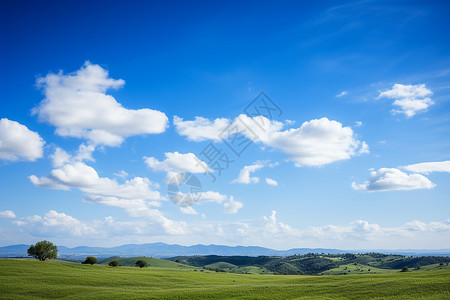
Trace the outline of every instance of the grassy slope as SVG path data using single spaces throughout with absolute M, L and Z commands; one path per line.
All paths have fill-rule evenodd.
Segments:
M 421 266 L 420 269 L 417 269 L 411 268 L 410 271 L 427 271 L 438 270 L 445 269 L 450 270 L 450 263 L 449 265 L 445 264 L 441 265 L 439 263 L 437 264 L 433 264 L 425 266 Z
M 121 298 L 132 299 L 176 299 L 180 298 L 199 299 L 225 298 L 244 299 L 309 299 L 360 299 L 389 297 L 391 299 L 450 299 L 450 270 L 385 274 L 376 275 L 340 276 L 301 276 L 247 275 L 224 273 L 208 273 L 174 269 L 121 267 L 115 268 L 97 265 L 85 265 L 73 263 L 8 260 L 0 260 L 0 298 L 29 298 L 44 297 L 48 298 L 63 297 L 78 299 L 90 299 L 94 298 L 115 299 Z
M 147 261 L 148 267 L 170 268 L 179 269 L 198 269 L 198 268 L 191 266 L 178 263 L 172 261 L 155 258 L 151 257 L 147 257 L 143 256 L 144 257 L 135 257 L 125 258 L 115 257 L 109 258 L 101 262 L 100 261 L 100 265 L 108 265 L 110 261 L 117 260 L 120 266 L 127 266 L 134 267 L 136 262 L 140 260 L 144 260 Z
M 225 262 L 216 262 L 218 263 L 214 263 L 203 266 L 206 268 L 215 269 L 215 268 L 222 269 L 228 269 L 237 267 L 238 266 Z
M 218 263 L 214 263 L 207 265 L 205 265 L 204 268 L 212 270 L 216 269 L 220 269 L 225 271 L 227 272 L 241 274 L 272 274 L 274 273 L 270 271 L 263 267 L 255 266 L 244 266 L 242 267 L 238 266 L 225 262 L 216 262 Z
M 356 264 L 356 265 L 354 263 L 350 264 L 341 265 L 337 268 L 335 268 L 325 271 L 320 274 L 327 275 L 340 275 L 347 274 L 345 275 L 364 274 L 382 274 L 399 272 L 401 270 L 383 269 L 374 267 L 360 264 Z
M 264 274 L 262 275 L 268 274 L 272 274 L 274 273 L 270 271 L 265 268 L 256 266 L 247 266 L 243 267 L 239 267 L 228 269 L 224 269 L 228 272 L 240 274 Z

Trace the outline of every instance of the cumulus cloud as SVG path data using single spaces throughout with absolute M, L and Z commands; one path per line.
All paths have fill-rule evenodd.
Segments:
M 148 178 L 137 177 L 125 181 L 121 184 L 116 181 L 109 178 L 99 176 L 95 169 L 82 162 L 75 162 L 66 164 L 56 169 L 52 170 L 49 176 L 39 177 L 32 175 L 29 178 L 32 183 L 38 187 L 54 189 L 67 190 L 75 188 L 84 192 L 85 196 L 84 201 L 91 203 L 96 203 L 125 209 L 129 215 L 133 217 L 148 218 L 162 225 L 166 232 L 173 234 L 184 233 L 183 222 L 176 222 L 167 218 L 158 210 L 150 207 L 159 206 L 159 201 L 162 200 L 160 193 L 156 189 L 160 186 L 150 181 Z
M 402 168 L 407 170 L 411 172 L 426 174 L 428 174 L 434 172 L 445 172 L 450 173 L 450 161 L 443 161 L 441 162 L 430 162 L 414 164 L 402 167 Z
M 243 206 L 243 204 L 241 202 L 237 201 L 236 202 L 232 196 L 231 196 L 228 201 L 224 203 L 224 213 L 229 214 L 236 214 L 240 208 L 241 209 Z
M 54 153 L 49 156 L 51 158 L 53 167 L 57 168 L 62 166 L 68 163 L 80 162 L 85 161 L 95 161 L 91 154 L 95 151 L 95 146 L 89 145 L 81 144 L 76 152 L 72 155 L 68 153 L 60 147 L 56 147 Z
M 298 167 L 303 166 L 320 166 L 342 160 L 348 159 L 361 153 L 368 153 L 368 148 L 366 144 L 358 140 L 351 127 L 344 127 L 341 123 L 327 118 L 315 119 L 305 122 L 298 128 L 293 128 L 286 130 L 280 130 L 282 125 L 275 121 L 270 121 L 264 117 L 260 116 L 252 118 L 243 115 L 239 116 L 249 125 L 252 120 L 264 125 L 263 129 L 255 127 L 253 129 L 258 137 L 257 141 L 274 148 L 279 149 L 288 154 L 290 158 Z
M 194 153 L 188 153 L 184 154 L 177 152 L 165 152 L 165 160 L 160 161 L 153 157 L 144 157 L 146 164 L 155 171 L 176 172 L 185 173 L 183 172 L 197 173 L 201 173 L 212 172 L 209 168 L 206 163 L 197 158 Z
M 2 118 L 0 121 L 0 160 L 15 161 L 21 160 L 34 161 L 43 156 L 43 147 L 45 143 L 44 141 L 37 132 L 30 131 L 27 127 L 15 121 L 8 120 L 7 118 Z
M 300 231 L 292 228 L 292 227 L 284 223 L 277 221 L 276 215 L 277 211 L 273 210 L 270 216 L 263 216 L 262 220 L 263 222 L 263 235 L 265 236 L 282 235 L 294 236 L 298 236 L 300 235 Z
M 177 133 L 183 136 L 186 136 L 188 140 L 194 141 L 198 142 L 206 140 L 210 140 L 217 141 L 221 139 L 220 134 L 230 125 L 231 121 L 225 118 L 218 118 L 211 122 L 209 119 L 201 117 L 195 117 L 195 120 L 191 121 L 183 121 L 183 119 L 177 116 L 174 116 L 173 120 Z
M 146 178 L 136 177 L 130 180 L 127 180 L 122 184 L 108 178 L 99 177 L 95 169 L 81 162 L 76 162 L 72 164 L 67 164 L 59 168 L 52 170 L 50 176 L 37 178 L 34 174 L 29 177 L 31 181 L 34 185 L 39 187 L 60 189 L 59 186 L 64 186 L 66 189 L 77 188 L 88 194 L 93 196 L 116 197 L 124 199 L 132 199 L 155 200 L 161 199 L 158 191 L 152 190 L 156 185 Z
M 276 180 L 266 177 L 265 182 L 266 180 L 266 183 L 272 186 L 277 186 L 278 184 L 278 182 Z
M 263 116 L 250 117 L 246 115 L 242 114 L 230 122 L 231 126 L 220 135 L 223 140 L 239 133 L 251 140 L 273 148 L 278 149 L 289 155 L 290 159 L 294 162 L 296 166 L 320 166 L 342 160 L 348 159 L 356 155 L 369 152 L 368 145 L 364 142 L 359 141 L 356 136 L 351 127 L 344 127 L 341 123 L 327 118 L 315 119 L 303 123 L 300 127 L 282 130 L 285 125 L 281 122 L 270 120 Z M 206 119 L 205 124 L 202 130 L 212 130 L 213 122 Z M 187 139 L 196 140 L 196 134 L 189 138 L 189 134 Z M 191 129 L 195 129 L 195 126 L 185 125 Z M 204 135 L 202 140 L 208 138 Z M 210 138 L 214 140 L 221 140 L 216 138 Z
M 125 108 L 112 96 L 106 93 L 108 90 L 122 87 L 125 83 L 122 79 L 117 80 L 109 77 L 108 71 L 97 65 L 87 62 L 79 70 L 71 74 L 64 74 L 60 72 L 56 74 L 50 74 L 37 80 L 37 84 L 43 89 L 45 97 L 33 112 L 38 114 L 39 120 L 50 123 L 56 127 L 56 133 L 61 136 L 67 136 L 87 139 L 91 144 L 96 145 L 119 146 L 126 137 L 143 134 L 155 134 L 164 132 L 167 126 L 168 120 L 167 116 L 162 112 L 146 108 L 135 110 Z
M 394 99 L 393 105 L 399 107 L 399 109 L 394 109 L 392 113 L 400 113 L 404 114 L 408 117 L 413 117 L 416 113 L 426 112 L 429 106 L 433 105 L 435 103 L 428 97 L 433 94 L 430 89 L 426 88 L 425 84 L 411 85 L 394 84 L 392 89 L 379 93 L 378 99 L 385 98 Z
M 32 234 L 40 236 L 48 235 L 49 233 L 53 236 L 66 236 L 64 235 L 78 236 L 92 234 L 96 233 L 95 229 L 82 222 L 75 218 L 64 213 L 59 213 L 54 210 L 51 210 L 43 216 L 36 215 L 22 219 L 23 220 L 14 222 L 20 227 L 28 229 Z
M 26 217 L 14 222 L 20 229 L 35 237 L 52 238 L 61 238 L 71 240 L 79 238 L 96 240 L 100 239 L 104 240 L 107 237 L 113 237 L 122 236 L 135 238 L 135 236 L 159 236 L 165 228 L 161 228 L 161 224 L 156 223 L 152 220 L 148 219 L 143 219 L 128 221 L 119 221 L 110 216 L 100 219 L 86 221 L 82 221 L 65 213 L 51 210 L 42 216 L 37 215 Z
M 255 165 L 244 166 L 240 171 L 238 178 L 234 179 L 231 183 L 240 183 L 244 184 L 257 183 L 259 182 L 259 177 L 251 177 L 250 174 L 264 167 L 263 166 L 262 164 L 253 164 Z
M 14 212 L 10 210 L 6 210 L 4 211 L 0 211 L 0 218 L 16 218 L 16 216 Z
M 369 180 L 361 184 L 355 182 L 351 183 L 354 190 L 366 192 L 385 191 L 407 190 L 426 189 L 432 189 L 435 185 L 430 180 L 422 175 L 418 174 L 411 174 L 409 175 L 396 168 L 382 168 L 377 171 L 373 171 L 371 172 Z

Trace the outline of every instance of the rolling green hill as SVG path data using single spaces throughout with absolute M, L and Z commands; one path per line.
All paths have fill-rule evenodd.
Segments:
M 415 257 L 410 257 L 399 255 L 388 255 L 377 253 L 353 254 L 314 254 L 310 254 L 289 256 L 285 257 L 277 257 L 261 256 L 257 257 L 243 256 L 219 256 L 215 255 L 201 256 L 181 256 L 167 259 L 196 267 L 202 267 L 210 269 L 220 269 L 228 272 L 243 273 L 275 274 L 292 275 L 337 275 L 360 274 L 377 274 L 397 272 L 405 266 L 411 269 L 420 270 L 435 270 L 442 269 L 450 263 L 450 257 L 435 257 L 431 256 Z M 438 264 L 441 268 L 429 268 L 426 266 Z M 245 268 L 250 271 L 245 271 Z
M 111 267 L 100 265 L 84 265 L 80 263 L 0 259 L 0 298 L 11 299 L 59 298 L 74 299 L 232 299 L 370 299 L 377 298 L 402 299 L 450 299 L 450 270 L 419 272 L 338 276 L 307 276 L 251 275 L 209 272 L 209 273 L 183 269 L 143 268 L 129 267 Z
M 238 266 L 235 265 L 230 263 L 224 262 L 217 262 L 215 263 L 209 264 L 204 266 L 205 268 L 212 269 L 230 269 L 238 267 Z
M 348 264 L 340 265 L 339 267 L 327 270 L 320 274 L 321 275 L 345 275 L 366 274 L 382 274 L 399 272 L 401 270 L 397 269 L 384 269 L 373 267 L 366 265 L 355 263 L 350 263 L 352 264 Z
M 179 263 L 172 261 L 166 260 L 150 257 L 143 256 L 141 257 L 129 257 L 125 258 L 117 257 L 112 257 L 102 261 L 98 264 L 103 265 L 108 265 L 110 261 L 116 260 L 119 262 L 119 266 L 125 266 L 134 267 L 136 262 L 140 260 L 145 260 L 147 263 L 147 267 L 169 268 L 178 269 L 198 269 L 195 267 Z

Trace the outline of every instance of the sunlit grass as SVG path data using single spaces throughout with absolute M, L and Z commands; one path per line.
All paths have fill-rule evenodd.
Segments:
M 77 263 L 19 260 L 0 260 L 0 298 L 55 298 L 90 299 L 94 298 L 113 299 L 223 299 L 227 298 L 244 299 L 354 299 L 380 298 L 401 299 L 450 299 L 450 270 L 383 274 L 374 275 L 322 276 L 273 275 L 254 275 L 208 272 L 208 273 L 191 270 L 183 270 L 160 268 L 112 267 L 97 265 L 84 265 Z

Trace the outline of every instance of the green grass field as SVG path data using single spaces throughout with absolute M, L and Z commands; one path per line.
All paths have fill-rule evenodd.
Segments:
M 409 269 L 412 271 L 425 271 L 440 270 L 445 269 L 450 270 L 450 265 L 443 263 L 445 264 L 441 264 L 437 263 L 438 264 L 432 264 L 424 266 L 422 266 L 418 269 L 414 268 Z
M 167 260 L 160 259 L 151 257 L 141 256 L 143 257 L 132 257 L 128 258 L 112 257 L 100 262 L 100 265 L 108 266 L 109 262 L 114 260 L 118 261 L 120 266 L 125 266 L 134 267 L 136 262 L 139 260 L 145 260 L 149 267 L 167 268 L 180 269 L 201 269 L 199 268 Z
M 222 273 L 160 268 L 112 267 L 100 265 L 83 265 L 79 263 L 23 260 L 9 260 L 1 259 L 0 264 L 0 298 L 11 299 L 37 298 L 104 299 L 260 299 L 366 299 L 370 298 L 411 299 L 450 299 L 450 270 L 402 273 L 337 276 L 257 275 Z

